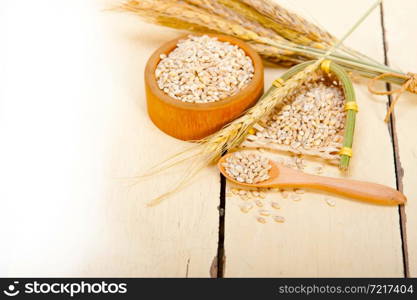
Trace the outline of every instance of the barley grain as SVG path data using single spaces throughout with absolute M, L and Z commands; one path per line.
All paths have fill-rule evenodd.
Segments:
M 272 202 L 271 205 L 272 208 L 276 209 L 280 209 L 281 208 L 279 204 L 276 202 Z
M 259 213 L 261 216 L 269 216 L 272 214 L 267 210 L 260 210 Z
M 245 195 L 241 195 L 240 198 L 241 200 L 246 201 L 250 200 L 250 196 L 247 195 L 249 194 Z
M 294 192 L 297 194 L 303 194 L 306 192 L 302 189 L 300 189 L 296 188 L 295 190 L 294 188 Z
M 248 204 L 240 206 L 240 208 L 241 212 L 246 213 L 248 213 L 253 207 L 253 205 L 251 204 Z
M 328 205 L 332 207 L 334 207 L 336 205 L 335 201 L 329 198 L 326 198 L 325 200 Z
M 292 195 L 292 197 L 291 197 L 293 201 L 297 202 L 301 200 L 301 197 L 297 195 Z
M 274 216 L 273 218 L 275 222 L 279 223 L 283 223 L 285 222 L 285 218 L 281 216 Z
M 262 201 L 260 200 L 256 200 L 255 202 L 256 206 L 261 207 L 265 206 L 264 205 Z
M 281 193 L 283 198 L 286 199 L 289 197 L 289 192 L 285 190 L 284 189 Z
M 258 217 L 257 220 L 259 223 L 265 224 L 267 222 L 265 218 L 261 217 Z
M 240 190 L 238 190 L 238 194 L 242 196 L 245 195 L 247 195 L 247 191 L 242 189 Z

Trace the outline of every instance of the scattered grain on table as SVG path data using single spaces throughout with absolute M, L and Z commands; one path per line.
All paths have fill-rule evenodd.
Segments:
M 285 222 L 285 218 L 281 216 L 273 216 L 273 220 L 278 223 L 283 223 Z
M 326 202 L 328 206 L 333 207 L 337 204 L 336 203 L 333 199 L 327 198 L 325 198 L 325 202 Z

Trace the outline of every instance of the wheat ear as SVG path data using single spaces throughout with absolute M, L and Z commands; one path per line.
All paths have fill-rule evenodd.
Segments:
M 335 42 L 335 38 L 328 33 L 317 26 L 296 14 L 288 10 L 274 2 L 269 0 L 241 0 L 237 2 L 242 2 L 274 21 L 276 24 L 280 25 L 279 33 L 290 40 L 301 39 L 303 42 L 303 36 L 309 39 L 309 40 L 330 45 Z
M 143 0 L 139 1 L 133 0 L 130 0 L 121 2 L 118 8 L 122 10 L 131 12 L 139 15 L 147 21 L 175 28 L 186 29 L 199 32 L 204 31 L 209 31 L 221 33 L 234 36 L 245 41 L 251 41 L 260 43 L 264 43 L 260 36 L 255 32 L 244 27 L 239 24 L 216 15 L 211 14 L 206 11 L 195 6 L 187 3 L 170 0 Z M 288 45 L 287 49 L 277 48 L 275 52 L 275 61 L 286 61 L 294 52 L 291 47 L 297 47 L 284 39 L 268 38 L 266 39 L 272 43 Z M 298 58 L 301 54 L 295 54 Z
M 270 38 L 282 40 L 283 38 L 274 31 L 270 29 L 263 26 L 259 22 L 247 19 L 242 15 L 217 1 L 218 0 L 184 0 L 184 1 L 208 12 L 234 22 L 260 35 L 269 37 Z

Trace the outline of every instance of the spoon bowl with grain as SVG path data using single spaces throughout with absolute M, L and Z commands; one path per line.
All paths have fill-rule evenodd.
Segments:
M 400 192 L 390 187 L 383 185 L 369 182 L 321 176 L 309 174 L 289 168 L 272 160 L 263 158 L 263 164 L 257 164 L 258 155 L 241 158 L 243 152 L 235 152 L 227 154 L 220 159 L 218 163 L 218 167 L 221 173 L 229 180 L 239 185 L 254 188 L 305 188 L 323 191 L 374 204 L 392 206 L 401 205 L 406 202 L 406 197 Z M 257 173 L 260 168 L 261 170 Z

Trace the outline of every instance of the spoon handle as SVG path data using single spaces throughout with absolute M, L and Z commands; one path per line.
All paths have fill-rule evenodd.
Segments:
M 382 205 L 400 205 L 405 203 L 406 197 L 400 192 L 390 187 L 379 184 L 345 179 L 312 175 L 298 172 L 297 176 L 293 178 L 292 183 L 288 179 L 287 185 L 292 184 L 293 186 L 317 189 L 364 201 Z

